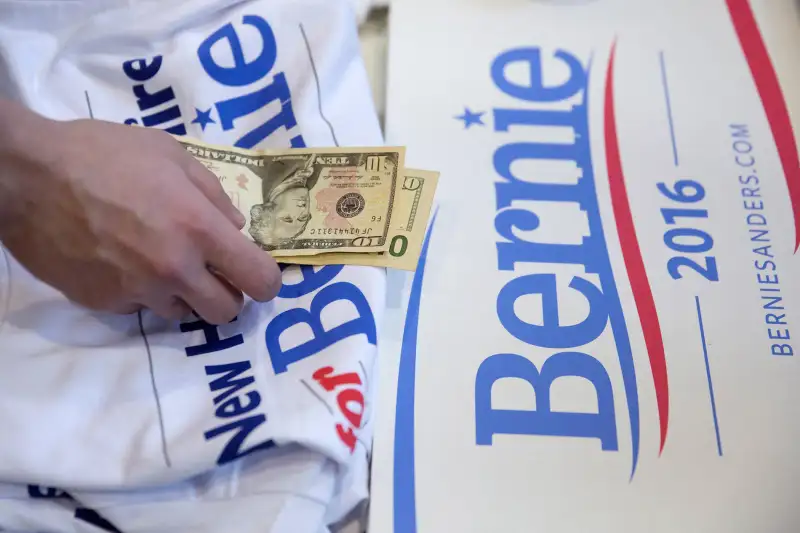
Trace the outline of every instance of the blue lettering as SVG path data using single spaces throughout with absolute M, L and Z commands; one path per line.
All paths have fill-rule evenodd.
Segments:
M 221 351 L 244 343 L 244 338 L 240 333 L 221 340 L 217 326 L 209 324 L 201 319 L 197 321 L 188 323 L 182 323 L 180 326 L 180 332 L 188 332 L 202 330 L 205 337 L 205 343 L 185 348 L 186 354 L 188 357 Z M 234 321 L 238 319 L 234 318 Z
M 763 296 L 762 294 L 761 299 L 764 300 L 769 300 L 769 302 L 762 305 L 763 309 L 779 310 L 783 310 L 785 308 L 781 305 L 782 297 L 778 296 L 768 296 L 770 295 Z
M 771 344 L 771 354 L 778 356 L 793 356 L 793 350 L 791 345 L 787 344 Z
M 113 533 L 121 533 L 115 526 L 103 517 L 96 511 L 88 508 L 78 507 L 74 511 L 74 518 L 87 523 L 98 528 L 102 531 Z M 70 494 L 63 490 L 51 487 L 44 487 L 33 485 L 28 485 L 28 494 L 31 499 L 60 499 L 75 503 L 75 499 Z
M 160 70 L 162 63 L 162 56 L 160 55 L 154 57 L 151 63 L 147 63 L 146 59 L 136 59 L 127 61 L 123 63 L 123 71 L 129 79 L 139 82 L 144 82 L 154 77 Z
M 771 242 L 768 236 L 770 230 L 748 229 L 751 234 L 750 240 L 754 242 Z
M 315 271 L 313 266 L 303 264 L 300 268 L 303 280 L 295 284 L 288 284 L 284 283 L 278 295 L 280 298 L 297 298 L 308 294 L 318 289 L 332 280 L 341 272 L 344 267 L 343 265 L 329 265 Z
M 143 82 L 150 81 L 159 71 L 162 64 L 162 56 L 156 56 L 149 65 L 145 59 L 137 59 L 123 62 L 123 70 L 128 77 L 135 81 L 142 82 L 133 86 L 133 93 L 137 100 L 137 105 L 141 111 L 146 111 L 175 101 L 175 94 L 172 87 L 168 86 L 153 93 L 149 93 Z M 176 104 L 168 108 L 142 117 L 142 125 L 146 127 L 156 127 L 182 118 L 180 107 Z M 174 135 L 186 135 L 186 129 L 184 123 L 177 123 L 165 130 Z M 128 118 L 123 121 L 127 125 L 139 125 L 139 120 L 135 118 Z
M 244 24 L 252 26 L 259 32 L 263 44 L 257 58 L 250 63 L 246 62 L 238 34 L 231 23 L 225 25 L 202 42 L 198 49 L 198 56 L 203 67 L 207 74 L 219 83 L 229 86 L 245 86 L 261 79 L 272 69 L 277 57 L 277 43 L 273 32 L 267 21 L 256 15 L 245 15 L 242 20 Z M 234 66 L 230 67 L 223 67 L 216 63 L 211 54 L 212 46 L 222 40 L 227 40 L 233 60 Z
M 576 131 L 580 126 L 583 115 L 583 106 L 577 107 L 573 106 L 570 111 L 550 110 L 508 109 L 494 109 L 494 131 L 509 131 L 511 125 L 552 126 L 560 126 L 569 127 Z
M 229 440 L 218 457 L 217 464 L 222 465 L 246 456 L 257 451 L 268 449 L 275 446 L 275 442 L 270 439 L 247 449 L 242 450 L 242 446 L 246 438 L 262 424 L 267 421 L 265 415 L 259 414 L 235 421 L 208 431 L 204 433 L 205 440 L 211 440 L 219 436 L 232 431 L 236 432 L 233 437 Z
M 234 363 L 219 365 L 209 365 L 205 367 L 206 376 L 219 376 L 209 383 L 210 391 L 223 391 L 213 399 L 214 404 L 218 406 L 215 413 L 218 418 L 230 418 L 246 414 L 260 405 L 261 397 L 257 391 L 250 391 L 244 396 L 247 400 L 244 404 L 241 397 L 237 395 L 243 388 L 253 384 L 255 380 L 251 375 L 236 379 L 241 374 L 251 369 L 250 361 L 239 361 Z M 204 436 L 207 441 L 229 432 L 235 431 L 234 435 L 227 443 L 221 452 L 217 460 L 217 464 L 224 464 L 259 450 L 267 449 L 275 445 L 272 440 L 268 440 L 248 449 L 242 450 L 242 446 L 247 437 L 267 420 L 264 414 L 255 414 L 245 418 L 237 420 L 205 432 Z
M 787 325 L 787 322 L 784 321 L 786 314 L 779 314 L 781 315 L 771 313 L 767 313 L 765 317 L 766 324 L 781 325 Z
M 306 145 L 302 136 L 303 135 L 299 135 L 295 136 L 291 139 L 290 144 L 292 148 L 302 148 L 306 147 Z
M 569 185 L 538 183 L 533 183 L 518 179 L 511 171 L 511 165 L 516 161 L 522 159 L 558 160 L 575 161 L 578 155 L 582 150 L 582 146 L 574 144 L 551 144 L 528 142 L 518 142 L 502 145 L 495 151 L 493 161 L 494 167 L 497 173 L 511 182 L 513 187 L 498 188 L 498 192 L 510 189 L 517 195 L 527 198 L 533 198 L 544 201 L 571 201 L 580 203 L 584 200 L 583 187 L 574 185 Z M 511 202 L 507 199 L 511 196 L 507 194 L 503 197 L 498 199 L 498 208 L 506 207 Z
M 242 20 L 244 24 L 252 26 L 259 32 L 263 43 L 256 59 L 248 63 L 245 59 L 240 38 L 232 24 L 227 24 L 206 39 L 198 48 L 198 56 L 205 71 L 216 81 L 228 86 L 246 86 L 261 80 L 273 69 L 277 56 L 277 45 L 273 31 L 267 21 L 256 15 L 246 15 Z M 215 104 L 221 126 L 225 131 L 233 129 L 236 119 L 249 115 L 273 102 L 280 103 L 280 111 L 267 121 L 241 136 L 234 144 L 242 148 L 252 148 L 283 126 L 288 131 L 298 125 L 293 110 L 289 88 L 283 73 L 277 73 L 270 84 L 247 94 L 241 95 Z M 212 58 L 211 49 L 221 40 L 227 41 L 233 60 L 233 67 L 221 66 Z M 291 137 L 290 146 L 297 148 L 306 146 L 302 134 Z
M 103 531 L 110 533 L 123 533 L 118 529 L 109 521 L 100 515 L 97 511 L 86 508 L 77 508 L 74 515 L 75 519 L 85 522 Z
M 636 469 L 639 447 L 639 412 L 637 383 L 631 347 L 603 232 L 592 166 L 585 92 L 588 74 L 576 57 L 560 49 L 553 54 L 562 73 L 554 84 L 552 79 L 545 80 L 541 50 L 529 47 L 509 50 L 497 55 L 491 66 L 491 76 L 497 88 L 508 96 L 534 103 L 560 102 L 565 109 L 507 109 L 494 109 L 494 131 L 506 132 L 527 126 L 569 128 L 575 141 L 563 143 L 511 141 L 499 146 L 493 154 L 493 167 L 500 180 L 495 185 L 496 202 L 497 262 L 499 270 L 512 271 L 521 263 L 553 264 L 558 263 L 584 266 L 586 274 L 597 275 L 596 283 L 577 275 L 570 278 L 568 286 L 582 295 L 588 303 L 588 315 L 576 324 L 561 324 L 556 273 L 526 274 L 511 280 L 498 292 L 497 317 L 509 334 L 530 346 L 554 349 L 574 349 L 594 342 L 611 325 L 626 399 L 632 451 L 632 475 Z M 599 439 L 603 450 L 618 450 L 613 390 L 607 371 L 599 360 L 583 352 L 566 351 L 549 354 L 540 367 L 520 355 L 502 354 L 491 356 L 481 364 L 475 382 L 476 439 L 479 444 L 491 444 L 493 435 L 502 434 L 565 436 Z M 520 201 L 574 203 L 585 215 L 590 234 L 578 234 L 565 243 L 533 242 L 531 235 L 545 225 L 541 212 L 522 205 Z M 554 411 L 551 407 L 551 386 L 560 377 L 579 377 L 593 385 L 598 401 L 597 413 Z M 535 396 L 535 408 L 528 410 L 493 410 L 491 402 L 492 384 L 502 378 L 519 378 L 529 383 Z M 549 182 L 541 172 L 526 176 L 520 164 L 526 161 L 557 161 L 565 168 L 574 164 L 580 172 L 577 183 Z M 530 295 L 542 303 L 540 324 L 529 323 L 518 316 L 515 307 L 520 297 Z M 530 78 L 509 78 L 512 69 L 526 69 Z
M 539 217 L 525 209 L 511 207 L 515 200 L 529 200 L 551 202 L 576 202 L 583 211 L 595 201 L 592 188 L 582 179 L 576 184 L 535 183 L 520 179 L 512 173 L 511 166 L 517 159 L 530 159 L 561 160 L 575 161 L 581 169 L 581 161 L 588 156 L 585 140 L 577 144 L 514 143 L 501 146 L 494 152 L 494 170 L 508 181 L 496 184 L 496 204 L 499 211 L 494 222 L 497 232 L 510 242 L 498 243 L 498 268 L 502 270 L 513 270 L 517 262 L 535 262 L 585 264 L 588 272 L 597 272 L 596 260 L 603 256 L 602 244 L 591 238 L 584 238 L 582 244 L 543 244 L 526 241 L 514 232 L 514 228 L 530 232 L 540 225 Z M 585 107 L 579 106 L 568 112 L 516 110 L 495 110 L 497 132 L 507 130 L 510 124 L 549 125 L 566 125 L 580 132 L 579 117 L 584 116 Z
M 142 116 L 143 125 L 147 127 L 153 127 L 158 126 L 167 122 L 181 118 L 181 113 L 179 107 L 176 105 L 150 115 Z
M 560 352 L 549 357 L 539 372 L 535 365 L 524 357 L 514 354 L 496 354 L 481 362 L 476 378 L 475 394 L 476 443 L 480 445 L 491 445 L 494 434 L 506 434 L 596 438 L 600 440 L 602 450 L 616 451 L 618 447 L 612 385 L 603 365 L 595 358 L 581 352 Z M 598 413 L 581 413 L 552 411 L 550 397 L 551 386 L 557 378 L 569 376 L 581 377 L 591 382 L 597 395 Z M 529 410 L 508 410 L 492 408 L 491 393 L 493 384 L 502 378 L 519 378 L 530 384 L 535 394 L 536 408 Z
M 244 404 L 241 397 L 235 396 L 220 404 L 215 411 L 215 415 L 219 418 L 233 418 L 247 413 L 258 407 L 261 401 L 261 395 L 256 391 L 248 391 L 245 396 L 248 401 Z
M 762 255 L 766 257 L 774 258 L 774 256 L 771 252 L 770 250 L 771 246 L 770 245 L 766 245 L 766 246 L 754 248 L 753 251 L 754 253 Z
M 281 110 L 277 114 L 262 124 L 249 131 L 236 141 L 235 146 L 243 148 L 251 148 L 283 126 L 287 131 L 297 126 L 297 122 L 293 111 L 288 84 L 283 73 L 275 75 L 272 83 L 257 91 L 217 103 L 216 107 L 223 130 L 231 130 L 234 126 L 234 121 L 238 118 L 252 113 L 262 108 L 273 101 L 280 101 Z M 292 146 L 300 147 L 305 145 L 301 138 L 292 140 Z
M 729 126 L 732 131 L 731 134 L 734 138 L 750 138 L 749 132 L 749 128 L 747 125 L 739 124 L 731 124 Z
M 603 293 L 590 282 L 582 278 L 574 277 L 569 286 L 583 295 L 589 303 L 589 314 L 583 321 L 575 325 L 563 326 L 559 324 L 558 303 L 555 274 L 532 274 L 513 279 L 506 284 L 497 296 L 497 314 L 504 328 L 512 335 L 522 341 L 535 346 L 550 348 L 570 348 L 588 344 L 598 337 L 605 329 L 608 318 L 608 309 Z M 531 324 L 519 319 L 515 311 L 516 300 L 522 295 L 541 294 L 542 308 L 542 325 Z
M 175 96 L 173 89 L 170 86 L 165 88 L 152 94 L 148 93 L 144 85 L 140 84 L 133 87 L 133 92 L 137 99 L 137 104 L 140 110 L 144 111 L 158 106 L 174 100 Z M 180 116 L 179 111 L 177 116 Z
M 510 166 L 505 166 L 501 169 L 496 167 L 498 174 L 511 181 L 504 183 L 495 184 L 497 209 L 503 209 L 511 206 L 513 200 L 527 200 L 561 202 L 571 202 L 578 203 L 581 207 L 592 198 L 587 197 L 585 188 L 580 182 L 576 185 L 571 185 L 540 183 L 532 183 L 517 179 L 510 171 Z M 505 145 L 496 152 L 495 156 L 509 145 Z M 502 161 L 498 164 L 509 165 L 511 163 Z M 535 143 L 529 143 L 532 147 Z M 521 146 L 517 144 L 512 146 Z
M 309 311 L 301 308 L 290 309 L 274 317 L 267 327 L 265 333 L 266 344 L 275 374 L 285 373 L 289 365 L 315 354 L 343 339 L 356 335 L 364 334 L 370 344 L 376 345 L 376 326 L 373 314 L 363 293 L 354 285 L 348 282 L 337 282 L 326 286 L 313 297 Z M 322 325 L 321 312 L 330 304 L 338 301 L 348 301 L 353 304 L 358 314 L 356 318 L 327 330 Z M 313 335 L 312 339 L 295 347 L 284 350 L 280 343 L 280 335 L 292 327 L 303 323 L 310 327 Z
M 598 256 L 594 251 L 595 245 L 592 238 L 584 238 L 582 244 L 568 244 L 536 243 L 524 240 L 514 232 L 515 228 L 524 231 L 532 231 L 539 227 L 539 218 L 535 214 L 523 209 L 507 209 L 497 214 L 495 221 L 495 230 L 504 238 L 511 242 L 497 242 L 498 260 L 498 270 L 504 270 L 513 271 L 517 263 L 552 263 L 583 264 L 587 266 L 587 272 L 597 271 L 593 264 Z
M 213 401 L 218 404 L 245 387 L 253 384 L 255 380 L 252 376 L 248 376 L 241 379 L 232 379 L 251 369 L 250 361 L 240 361 L 235 363 L 220 365 L 209 365 L 205 367 L 205 372 L 207 376 L 223 375 L 214 379 L 209 385 L 211 391 L 216 391 L 224 389 L 224 392 L 216 396 Z
M 29 497 L 33 499 L 63 499 L 72 500 L 72 497 L 68 493 L 63 490 L 52 487 L 46 487 L 34 485 L 28 485 L 27 489 Z
M 548 87 L 544 85 L 542 70 L 541 51 L 537 48 L 517 48 L 505 52 L 499 55 L 492 64 L 491 71 L 492 78 L 497 87 L 510 96 L 521 99 L 536 102 L 549 102 L 565 100 L 584 88 L 586 84 L 586 74 L 580 62 L 572 55 L 559 49 L 554 56 L 565 63 L 571 72 L 568 78 L 562 85 Z M 530 84 L 525 86 L 510 82 L 504 74 L 508 63 L 521 62 L 527 63 L 530 74 Z
M 278 73 L 272 83 L 257 91 L 239 96 L 217 103 L 216 107 L 223 130 L 229 130 L 234 128 L 234 121 L 238 118 L 248 115 L 260 109 L 275 100 L 281 101 L 281 111 L 273 120 L 283 117 L 286 119 L 283 124 L 289 129 L 297 124 L 290 106 L 288 114 L 284 112 L 287 108 L 286 103 L 290 101 L 291 95 L 283 73 Z M 272 131 L 276 130 L 277 126 Z
M 165 131 L 171 134 L 176 135 L 186 135 L 186 128 L 184 124 L 181 123 L 174 126 L 165 129 Z

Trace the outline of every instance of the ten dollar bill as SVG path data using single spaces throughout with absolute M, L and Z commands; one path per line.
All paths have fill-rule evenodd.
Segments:
M 259 151 L 217 146 L 181 137 L 177 139 L 191 155 L 217 176 L 234 204 L 246 217 L 244 231 L 260 246 L 276 257 L 313 255 L 329 252 L 385 252 L 389 249 L 395 199 L 403 181 L 405 149 L 401 147 L 264 150 Z
M 403 182 L 396 195 L 393 211 L 389 247 L 387 252 L 358 254 L 344 253 L 329 253 L 311 256 L 290 256 L 277 258 L 278 262 L 296 264 L 320 265 L 337 264 L 375 266 L 415 271 L 420 254 L 438 180 L 439 172 L 410 169 L 405 169 Z

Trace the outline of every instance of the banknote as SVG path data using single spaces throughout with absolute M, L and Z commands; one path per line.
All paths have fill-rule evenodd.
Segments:
M 338 264 L 375 266 L 415 271 L 418 262 L 439 177 L 439 172 L 413 169 L 405 169 L 402 183 L 397 192 L 393 209 L 392 224 L 390 231 L 389 246 L 387 252 L 358 254 L 346 253 L 329 253 L 310 256 L 289 256 L 277 258 L 280 263 L 317 265 Z
M 333 252 L 364 253 L 387 252 L 391 243 L 392 222 L 396 196 L 402 185 L 405 152 L 403 147 L 295 149 L 258 151 L 211 145 L 183 137 L 176 137 L 187 151 L 216 175 L 234 204 L 247 217 L 244 231 L 260 246 L 275 257 L 312 255 Z

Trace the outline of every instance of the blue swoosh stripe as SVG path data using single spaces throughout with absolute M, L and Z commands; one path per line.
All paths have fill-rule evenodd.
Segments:
M 414 444 L 415 440 L 415 379 L 417 339 L 422 287 L 429 245 L 438 210 L 433 216 L 425 238 L 411 288 L 401 348 L 397 387 L 394 445 L 394 487 L 393 494 L 394 500 L 393 523 L 395 533 L 416 533 L 415 462 Z

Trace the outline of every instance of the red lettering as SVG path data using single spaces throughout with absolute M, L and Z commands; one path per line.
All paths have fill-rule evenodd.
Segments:
M 333 367 L 328 366 L 318 369 L 312 376 L 325 390 L 329 392 L 342 385 L 361 385 L 361 381 L 360 376 L 356 373 L 347 373 L 339 375 L 332 375 L 335 371 Z
M 360 428 L 364 409 L 364 398 L 361 392 L 355 389 L 346 389 L 337 395 L 337 401 L 340 409 L 352 426 L 356 428 Z M 353 412 L 348 405 L 350 402 L 354 402 L 359 405 L 360 409 L 358 413 Z
M 336 423 L 336 430 L 339 438 L 353 454 L 357 441 L 355 430 L 360 429 L 365 408 L 365 400 L 362 392 L 355 388 L 346 388 L 339 392 L 336 397 L 339 409 L 342 414 L 349 423 L 349 428 L 346 424 Z M 352 372 L 334 375 L 335 369 L 330 366 L 319 368 L 311 377 L 326 391 L 330 392 L 341 387 L 351 385 L 361 386 L 362 382 L 358 373 Z M 354 411 L 351 407 L 352 402 L 358 404 L 358 410 Z
M 357 440 L 352 428 L 347 428 L 346 431 L 342 424 L 337 424 L 336 428 L 339 437 L 346 446 L 350 449 L 351 453 L 353 453 L 355 448 L 356 442 Z

